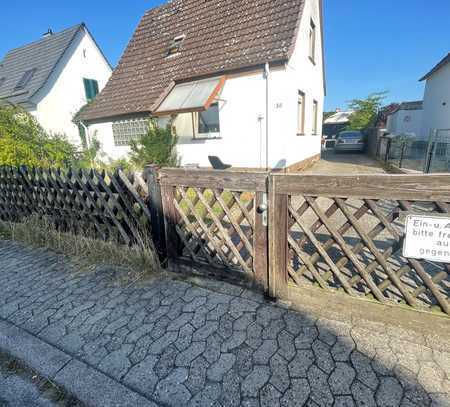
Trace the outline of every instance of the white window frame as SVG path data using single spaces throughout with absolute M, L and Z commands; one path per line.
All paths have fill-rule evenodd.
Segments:
M 220 139 L 221 137 L 221 131 L 217 132 L 201 133 L 199 132 L 200 120 L 200 112 L 196 112 L 194 116 L 195 116 L 194 125 L 194 137 L 192 137 L 196 140 L 215 139 Z M 217 100 L 217 102 L 212 103 L 210 107 L 216 104 L 218 106 L 219 122 L 219 127 L 221 127 L 220 124 L 220 104 Z
M 300 136 L 305 134 L 305 121 L 306 113 L 305 115 L 306 101 L 306 95 L 303 91 L 299 90 L 298 89 L 297 110 L 297 135 Z
M 315 65 L 316 57 L 316 40 L 317 36 L 316 25 L 313 20 L 313 19 L 310 20 L 309 37 L 309 58 Z
M 314 135 L 318 135 L 319 133 L 318 128 L 319 130 L 319 105 L 318 101 L 314 99 L 313 102 L 313 121 L 312 134 Z

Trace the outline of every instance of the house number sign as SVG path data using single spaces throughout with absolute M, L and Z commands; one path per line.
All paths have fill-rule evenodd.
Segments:
M 450 263 L 450 218 L 446 217 L 414 215 L 407 215 L 405 224 L 406 228 L 405 233 L 405 238 L 403 250 L 403 257 L 408 258 L 421 259 L 446 263 Z

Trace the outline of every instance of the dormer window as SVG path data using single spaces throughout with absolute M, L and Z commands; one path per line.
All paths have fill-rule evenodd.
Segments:
M 21 90 L 25 88 L 30 81 L 34 75 L 37 69 L 36 68 L 32 68 L 34 69 L 27 70 L 23 75 L 17 84 L 15 88 L 15 90 Z
M 181 47 L 183 42 L 185 38 L 185 35 L 182 35 L 175 37 L 170 44 L 167 53 L 167 57 L 172 56 L 177 54 L 181 51 Z

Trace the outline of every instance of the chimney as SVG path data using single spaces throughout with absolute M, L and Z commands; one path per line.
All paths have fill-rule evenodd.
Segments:
M 53 35 L 53 33 L 52 29 L 49 28 L 47 32 L 43 34 L 44 39 L 45 38 L 49 37 Z

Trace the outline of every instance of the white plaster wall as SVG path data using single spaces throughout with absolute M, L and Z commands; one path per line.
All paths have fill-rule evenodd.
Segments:
M 319 0 L 307 0 L 295 49 L 291 59 L 286 67 L 271 70 L 269 81 L 269 167 L 286 167 L 321 153 L 322 122 L 324 97 L 323 68 Z M 180 115 L 175 123 L 180 138 L 178 148 L 183 164 L 195 163 L 201 166 L 209 166 L 208 155 L 215 155 L 220 157 L 222 161 L 237 167 L 264 167 L 266 162 L 265 156 L 266 112 L 266 83 L 262 71 L 250 75 L 228 78 L 220 98 L 226 102 L 220 102 L 221 140 L 192 140 L 191 114 Z M 297 136 L 297 106 L 299 89 L 305 93 L 305 135 Z M 316 59 L 314 64 L 309 58 L 309 30 L 311 17 L 316 25 Z M 313 123 L 313 100 L 318 101 L 318 135 L 312 135 Z
M 424 98 L 424 112 L 422 133 L 425 137 L 429 137 L 431 131 L 437 129 L 450 129 L 450 64 L 447 64 L 428 79 L 426 83 Z
M 387 126 L 387 131 L 392 134 L 396 135 L 400 135 L 404 134 L 413 135 L 419 138 L 421 137 L 423 121 L 423 110 L 400 110 L 392 114 L 388 117 Z
M 32 98 L 36 106 L 35 116 L 46 130 L 52 133 L 66 134 L 71 142 L 80 144 L 79 132 L 77 126 L 73 124 L 72 118 L 86 102 L 83 78 L 96 79 L 99 85 L 99 90 L 103 89 L 112 72 L 110 67 L 91 37 L 86 31 L 81 30 L 64 55 L 44 87 Z
M 323 70 L 319 0 L 307 0 L 298 34 L 298 39 L 292 58 L 286 66 L 271 69 L 269 80 L 269 167 L 284 167 L 297 163 L 315 155 L 320 154 L 324 95 Z M 191 114 L 179 115 L 174 123 L 179 137 L 177 149 L 182 165 L 195 164 L 204 167 L 210 167 L 208 156 L 218 156 L 222 161 L 235 167 L 261 168 L 266 166 L 266 82 L 262 69 L 255 72 L 228 77 L 220 97 L 220 122 L 221 130 L 219 139 L 193 140 Z M 89 128 L 90 135 L 96 134 L 107 157 L 113 159 L 125 157 L 130 150 L 126 147 L 116 147 L 113 140 L 111 123 L 92 124 Z M 305 93 L 305 135 L 297 136 L 297 106 L 299 89 Z M 315 23 L 317 32 L 316 43 L 317 47 L 315 64 L 309 60 L 309 30 L 311 17 Z M 318 101 L 318 135 L 312 135 L 313 121 L 313 100 Z

